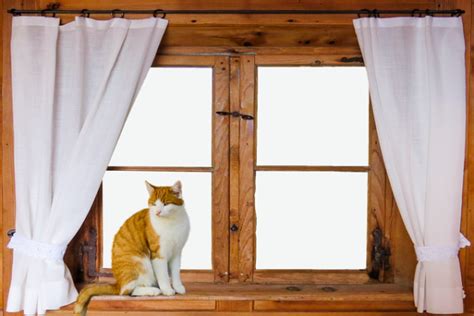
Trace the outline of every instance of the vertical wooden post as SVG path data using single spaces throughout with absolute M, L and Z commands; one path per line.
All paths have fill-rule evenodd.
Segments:
M 239 249 L 239 280 L 242 282 L 251 282 L 253 279 L 253 272 L 255 268 L 255 260 L 256 256 L 255 247 L 255 236 L 256 220 L 254 203 L 255 183 L 255 159 L 254 132 L 255 120 L 248 120 L 240 119 L 240 178 L 239 189 L 240 193 L 239 200 L 239 224 L 240 228 Z M 241 57 L 240 62 L 241 79 L 240 90 L 240 113 L 255 117 L 255 60 L 255 56 L 246 55 Z
M 220 111 L 229 111 L 229 78 L 230 72 L 229 57 L 220 56 L 216 57 L 213 72 L 213 141 L 213 172 L 212 179 L 213 191 L 212 198 L 213 202 L 212 221 L 212 252 L 214 276 L 214 282 L 228 282 L 229 278 L 229 160 L 228 156 L 229 148 L 229 117 L 216 115 L 215 112 Z
M 238 282 L 239 274 L 239 236 L 240 232 L 239 225 L 239 186 L 240 176 L 239 172 L 240 164 L 239 148 L 240 132 L 240 119 L 234 117 L 230 117 L 230 149 L 229 153 L 230 165 L 230 201 L 229 224 L 228 230 L 230 230 L 230 242 L 229 249 L 230 253 L 229 260 L 229 280 L 234 283 Z M 240 57 L 230 57 L 230 111 L 240 111 L 240 77 L 241 73 L 240 64 L 241 62 Z

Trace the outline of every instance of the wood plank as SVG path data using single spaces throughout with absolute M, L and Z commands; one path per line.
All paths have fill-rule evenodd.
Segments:
M 312 55 L 264 55 L 260 54 L 256 56 L 256 64 L 259 66 L 330 66 L 364 66 L 361 54 L 352 55 L 335 53 L 333 54 L 323 55 L 324 54 L 316 55 L 312 54 Z
M 178 26 L 174 27 L 170 26 L 164 36 L 162 43 L 164 47 L 261 47 L 299 47 L 303 48 L 308 47 L 326 48 L 328 52 L 339 47 L 349 47 L 354 49 L 358 48 L 357 40 L 354 29 L 352 25 L 341 26 L 337 25 L 293 26 L 232 26 Z
M 2 65 L 0 65 L 0 101 L 2 105 L 0 108 L 0 121 L 2 120 L 3 104 L 3 93 L 2 88 L 4 84 L 3 81 L 3 50 L 4 36 L 2 31 L 0 38 L 0 47 L 2 48 L 0 52 L 0 60 L 2 60 Z M 0 305 L 0 310 L 4 310 L 3 283 L 3 246 L 0 250 L 0 286 Z M 0 229 L 0 241 L 1 245 L 5 245 L 6 241 L 5 235 L 3 234 L 3 220 L 4 212 L 2 211 L 0 215 L 0 226 L 2 229 Z M 2 1 L 0 4 L 0 25 L 3 31 L 3 26 L 5 14 L 4 2 Z M 3 179 L 3 156 L 0 148 L 0 179 Z M 3 180 L 0 186 L 0 203 L 3 211 L 3 189 L 2 191 L 3 184 Z M 2 139 L 3 129 L 0 129 L 0 140 Z
M 214 280 L 217 282 L 228 282 L 229 278 L 229 155 L 229 143 L 230 139 L 229 124 L 230 117 L 226 116 L 214 115 L 216 111 L 230 111 L 229 98 L 230 62 L 228 57 L 220 56 L 215 58 L 213 77 L 213 131 L 214 135 L 213 140 L 213 213 L 212 217 L 213 227 L 212 241 Z
M 184 167 L 172 166 L 168 167 L 162 166 L 164 167 L 158 166 L 109 166 L 106 171 L 136 171 L 159 172 L 212 172 L 214 168 L 210 167 Z
M 152 67 L 207 67 L 211 67 L 215 66 L 215 56 L 173 56 L 161 55 L 157 54 L 153 62 Z
M 367 271 L 345 270 L 256 270 L 253 275 L 253 280 L 255 283 L 268 284 L 282 284 L 290 281 L 296 284 L 321 284 L 319 285 L 328 284 L 364 284 L 370 281 Z
M 338 302 L 304 302 L 282 301 L 254 301 L 254 309 L 257 311 L 319 311 L 352 311 L 350 312 L 359 311 L 416 311 L 415 307 L 412 302 L 408 301 L 391 302 L 369 301 L 361 303 L 360 301 L 346 302 L 342 303 Z
M 191 10 L 204 9 L 244 9 L 263 10 L 267 9 L 296 10 L 314 10 L 347 9 L 376 8 L 380 10 L 385 9 L 412 9 L 416 8 L 423 9 L 437 9 L 435 1 L 429 0 L 408 0 L 401 2 L 397 2 L 393 0 L 376 0 L 350 1 L 342 0 L 324 1 L 302 0 L 294 2 L 283 0 L 258 0 L 236 1 L 208 0 L 107 0 L 98 1 L 90 0 L 63 0 L 61 3 L 61 9 L 82 9 L 87 8 L 102 9 L 119 8 L 152 10 L 160 8 L 163 9 L 187 9 Z M 45 8 L 50 1 L 48 0 L 39 0 L 40 7 Z
M 116 299 L 108 298 L 107 300 L 103 300 L 94 298 L 89 305 L 88 309 L 96 311 L 124 310 L 124 309 L 136 311 L 164 311 L 168 310 L 179 311 L 185 310 L 189 311 L 210 310 L 214 310 L 216 305 L 215 301 L 211 300 L 208 301 L 204 300 L 192 301 L 194 300 L 157 300 L 135 299 Z
M 294 165 L 292 166 L 275 165 L 271 166 L 256 166 L 255 169 L 257 171 L 284 171 L 307 172 L 367 172 L 371 170 L 371 167 L 365 166 L 302 166 L 298 166 Z
M 222 55 L 230 56 L 247 55 L 304 55 L 325 56 L 330 54 L 334 49 L 330 47 L 280 47 L 276 46 L 260 47 L 256 46 L 252 47 L 238 46 L 212 46 L 206 47 L 184 46 L 171 46 L 161 45 L 158 51 L 160 55 Z M 360 56 L 360 49 L 357 47 L 338 47 L 337 50 L 339 56 L 348 58 Z M 173 32 L 171 30 L 166 32 Z
M 230 183 L 230 198 L 229 225 L 228 229 L 235 226 L 237 229 L 230 231 L 229 260 L 229 281 L 234 283 L 238 281 L 239 275 L 239 238 L 240 230 L 238 229 L 239 224 L 239 192 L 240 174 L 239 175 L 240 160 L 239 152 L 240 128 L 239 119 L 232 119 L 230 122 L 230 149 L 229 153 L 230 169 L 229 175 Z M 230 111 L 240 111 L 240 57 L 230 57 Z
M 239 282 L 251 282 L 253 277 L 253 272 L 255 268 L 256 244 L 256 226 L 255 205 L 254 201 L 255 197 L 255 170 L 254 120 L 248 120 L 238 119 L 240 122 L 240 148 L 239 152 L 240 158 L 239 207 L 240 211 L 239 216 L 239 226 L 240 230 L 239 243 Z M 242 56 L 240 60 L 241 81 L 240 88 L 240 105 L 239 112 L 248 115 L 255 117 L 255 97 L 256 93 L 255 76 L 255 56 Z
M 149 312 L 143 311 L 139 312 L 131 311 L 90 311 L 87 316 L 222 316 L 223 314 L 226 316 L 276 316 L 274 315 L 283 316 L 412 316 L 429 315 L 427 314 L 422 314 L 415 312 L 405 312 L 401 311 L 387 312 L 371 312 L 367 311 L 361 312 L 349 312 L 345 311 L 325 312 L 278 312 L 277 315 L 274 311 L 268 312 L 261 311 L 255 312 L 227 312 L 223 313 L 218 311 L 187 311 L 175 312 L 171 311 Z M 47 313 L 47 315 L 66 316 L 70 316 L 72 311 L 52 311 Z M 464 313 L 466 314 L 455 314 L 459 316 L 473 316 L 470 314 Z
M 253 301 L 217 301 L 217 303 L 216 307 L 217 311 L 234 312 L 248 312 L 252 311 L 253 307 Z
M 248 284 L 243 283 L 237 284 L 219 284 L 187 283 L 187 295 L 144 297 L 116 296 L 98 296 L 93 298 L 94 301 L 110 301 L 114 300 L 131 301 L 148 301 L 152 302 L 161 301 L 249 301 L 256 300 L 271 301 L 342 302 L 413 302 L 413 295 L 410 286 L 400 286 L 393 284 L 385 284 L 379 283 L 369 284 L 349 285 L 345 284 L 337 285 L 279 284 Z M 299 288 L 296 292 L 294 289 L 295 286 Z

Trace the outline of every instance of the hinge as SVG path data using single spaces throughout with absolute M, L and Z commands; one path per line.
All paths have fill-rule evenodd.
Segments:
M 369 273 L 369 277 L 373 279 L 379 279 L 380 277 L 381 271 L 386 271 L 391 268 L 390 263 L 390 257 L 391 253 L 389 245 L 383 245 L 383 233 L 381 229 L 377 226 L 372 233 L 373 240 L 373 244 L 371 254 L 372 264 L 371 269 Z
M 97 257 L 97 232 L 94 228 L 90 228 L 88 232 L 88 236 L 80 245 L 78 249 L 82 264 L 82 267 L 86 281 L 94 280 L 100 275 L 97 271 L 96 263 Z

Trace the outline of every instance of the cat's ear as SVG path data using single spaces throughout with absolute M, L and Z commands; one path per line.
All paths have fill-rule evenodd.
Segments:
M 150 195 L 154 192 L 154 188 L 153 185 L 152 185 L 147 181 L 145 181 L 146 186 L 147 190 Z
M 182 185 L 180 181 L 178 180 L 172 187 L 173 192 L 181 194 L 182 192 Z

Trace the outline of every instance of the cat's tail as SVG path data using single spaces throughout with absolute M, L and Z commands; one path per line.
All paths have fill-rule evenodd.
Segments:
M 81 316 L 85 316 L 87 311 L 87 306 L 90 300 L 93 296 L 106 295 L 119 295 L 119 288 L 114 284 L 95 284 L 86 287 L 82 289 L 76 301 L 74 308 L 74 315 Z

